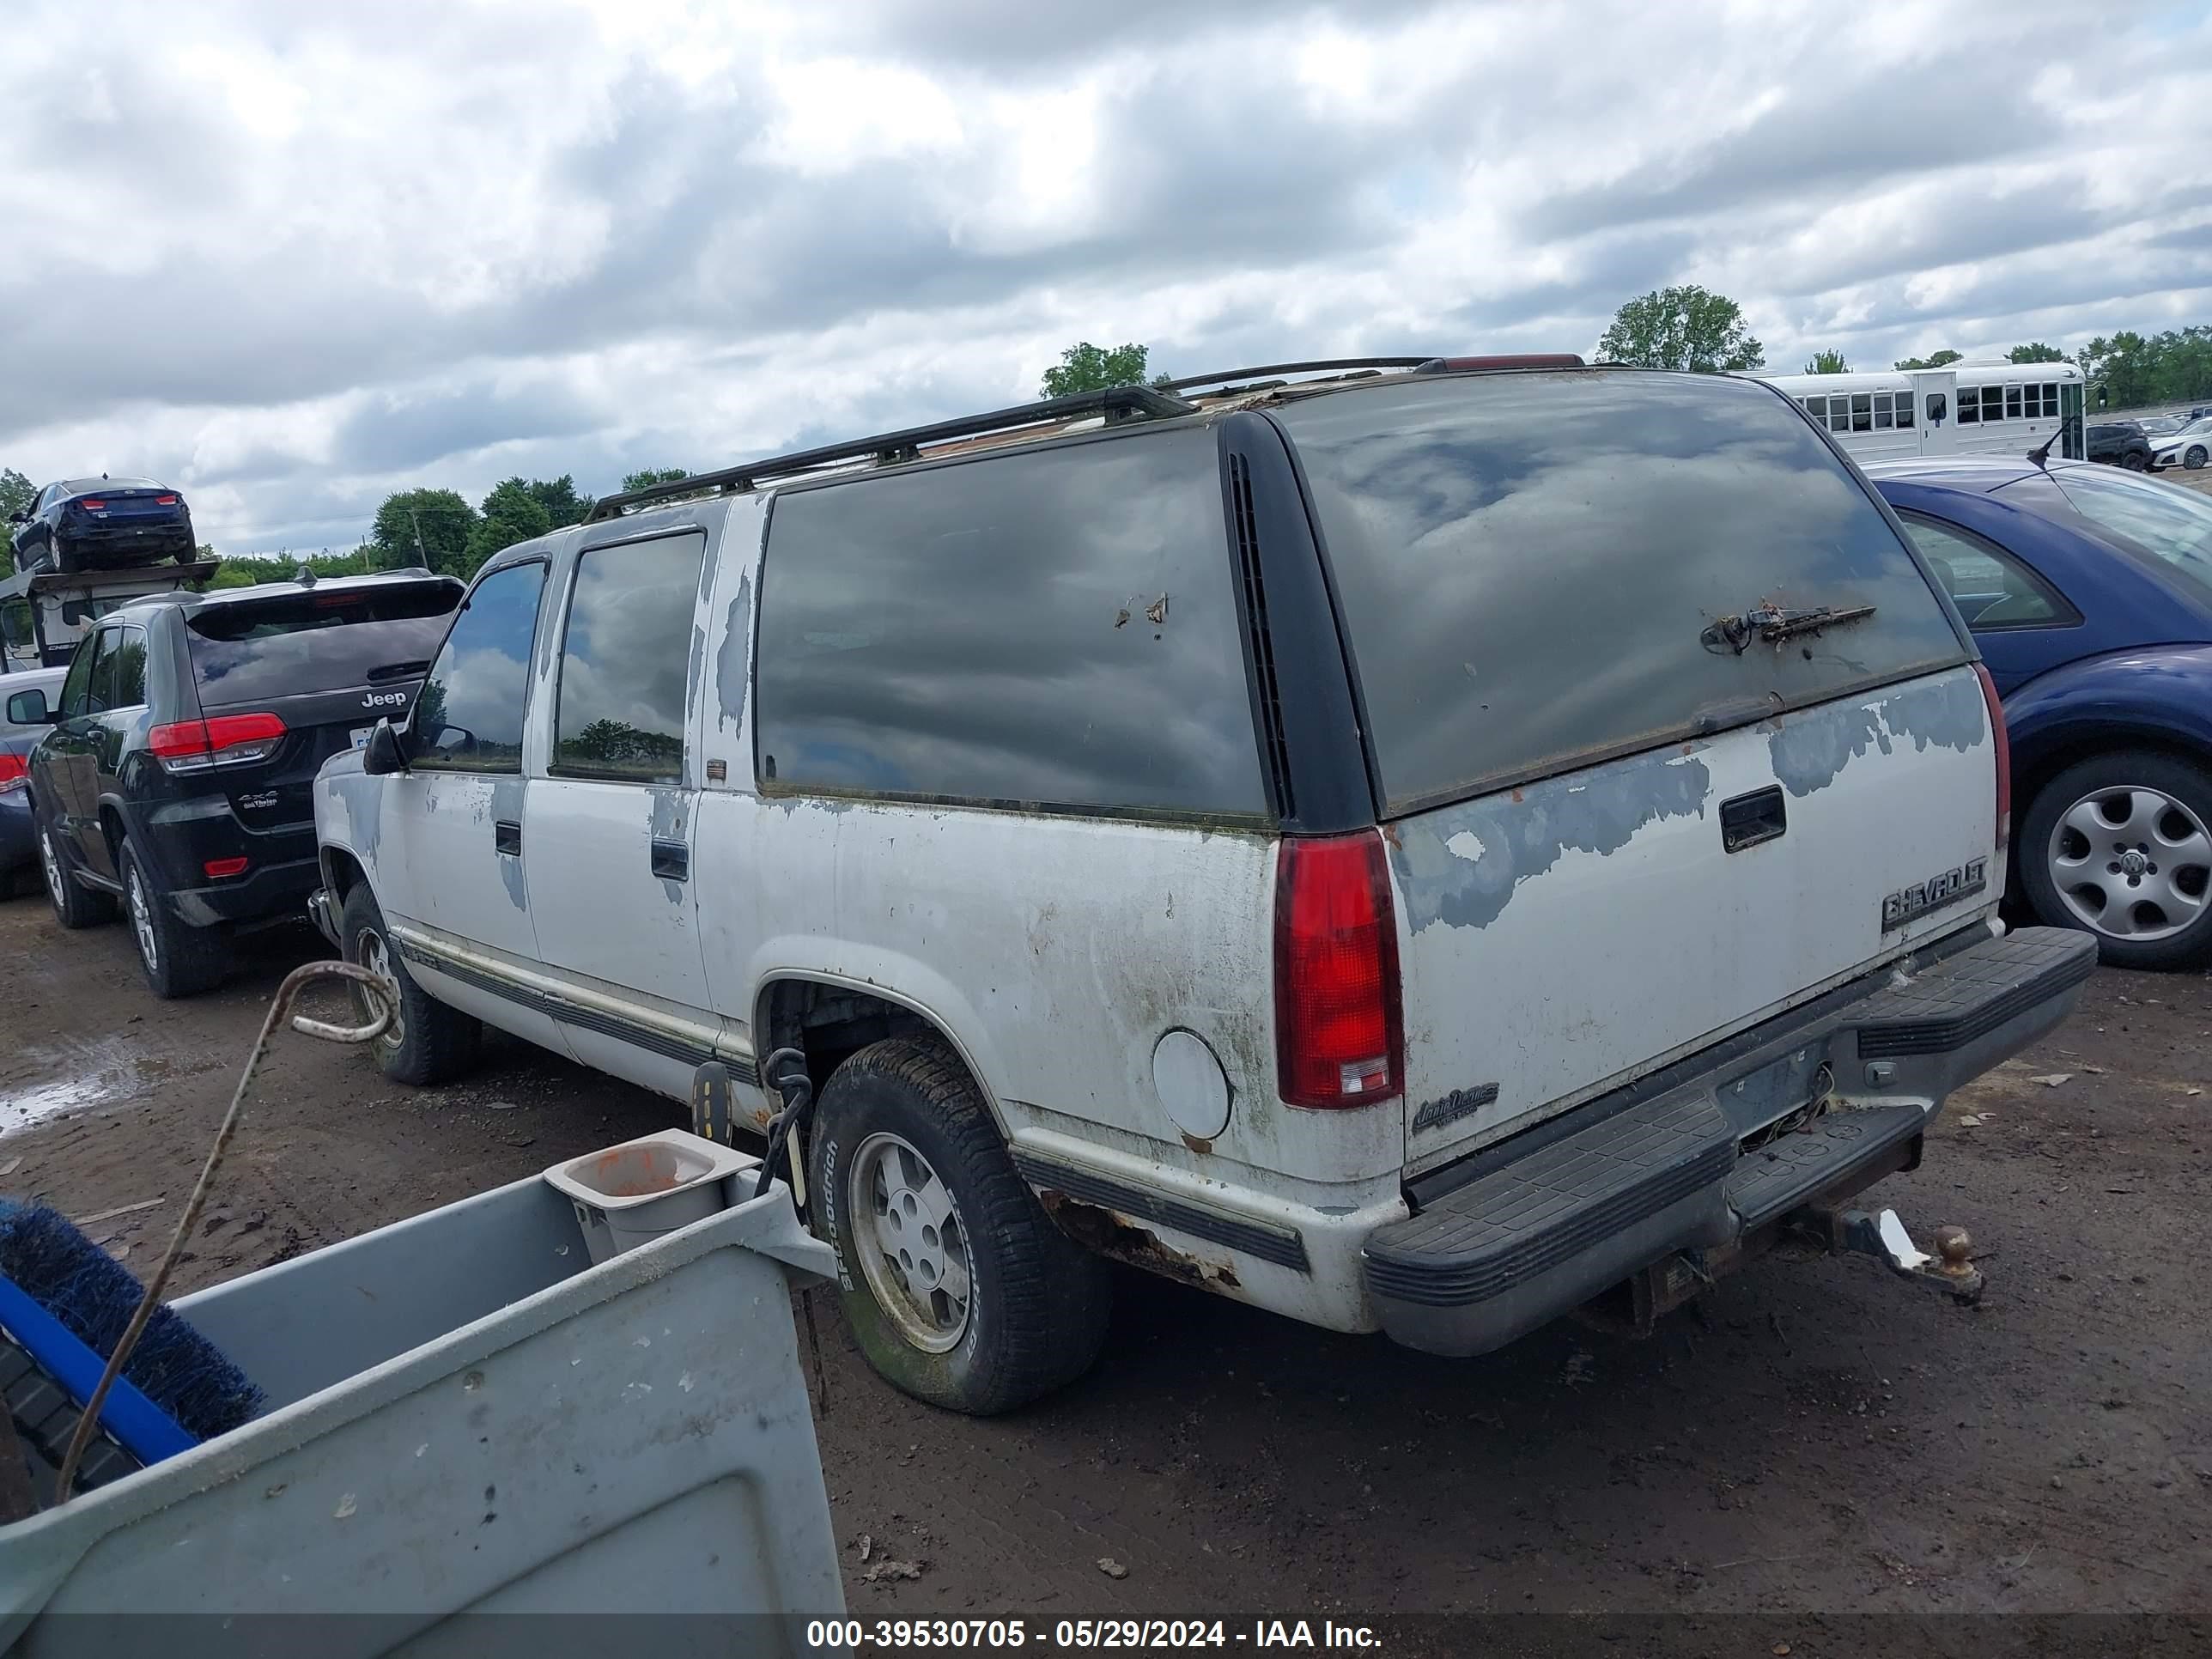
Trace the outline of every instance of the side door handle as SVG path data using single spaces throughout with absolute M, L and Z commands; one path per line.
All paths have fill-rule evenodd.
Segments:
M 519 821 L 499 820 L 495 822 L 495 849 L 498 854 L 520 856 L 522 850 L 522 827 Z
M 654 837 L 651 844 L 651 872 L 654 878 L 680 881 L 688 880 L 689 860 L 688 842 Z

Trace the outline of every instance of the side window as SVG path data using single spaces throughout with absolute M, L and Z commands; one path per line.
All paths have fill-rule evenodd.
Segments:
M 686 682 L 705 537 L 691 532 L 584 551 L 579 558 L 562 646 L 551 770 L 560 775 L 641 782 L 678 783 L 684 780 Z
M 2005 388 L 2005 404 L 2007 419 L 2024 419 L 2023 410 L 2022 388 L 2017 386 L 2009 386 Z
M 1909 533 L 1968 623 L 1976 630 L 2072 623 L 2075 619 L 2051 588 L 2008 554 L 1988 543 L 1916 514 L 1899 514 Z
M 1895 423 L 1898 428 L 1909 428 L 1914 425 L 1914 393 L 1911 392 L 1899 392 L 1895 394 Z
M 1957 420 L 1959 424 L 1977 423 L 1979 419 L 1980 389 L 1963 386 L 1958 389 L 1958 409 Z
M 1984 423 L 2001 421 L 2004 416 L 2006 387 L 1990 386 L 1981 388 L 1981 417 Z M 2013 413 L 2018 415 L 2017 389 L 2014 388 Z
M 102 654 L 94 670 L 94 694 L 95 702 L 105 710 L 130 709 L 143 706 L 146 701 L 146 635 L 144 629 L 135 626 L 115 629 L 106 635 Z
M 412 767 L 496 773 L 520 773 L 532 648 L 546 566 L 534 561 L 498 570 L 480 581 L 456 616 L 419 694 L 412 719 Z
M 1832 433 L 1848 433 L 1850 428 L 1850 399 L 1847 396 L 1832 396 L 1829 401 L 1828 427 Z
M 1939 422 L 1948 417 L 1948 400 L 1946 394 L 1940 392 L 1931 392 L 1927 395 L 1927 418 L 1932 422 Z M 1964 419 L 1963 412 L 1960 418 Z
M 1808 416 L 1817 422 L 1825 424 L 1826 414 L 1827 399 L 1825 395 L 1807 397 L 1802 401 Z
M 1893 428 L 1893 410 L 1892 393 L 1886 392 L 1878 392 L 1873 394 L 1873 424 L 1876 430 Z
M 1865 432 L 1872 429 L 1871 410 L 1871 394 L 1857 392 L 1850 397 L 1851 429 L 1856 432 Z
M 90 694 L 94 658 L 100 645 L 99 635 L 85 637 L 73 654 L 61 690 L 60 712 L 64 719 L 82 717 L 90 712 Z
M 1214 440 L 1210 431 L 1187 428 L 1093 441 L 794 491 L 775 501 L 765 556 L 757 681 L 757 769 L 765 787 L 916 799 L 1258 817 L 1267 812 Z
M 87 712 L 94 714 L 104 713 L 118 706 L 114 700 L 115 683 L 120 630 L 106 629 L 98 633 L 95 644 L 95 658 L 91 675 L 89 696 Z

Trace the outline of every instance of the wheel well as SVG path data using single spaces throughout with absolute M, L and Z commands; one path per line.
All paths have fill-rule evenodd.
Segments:
M 341 908 L 355 885 L 365 878 L 365 872 L 352 854 L 342 849 L 327 848 L 322 850 L 322 860 L 326 884 L 334 906 Z
M 119 873 L 121 868 L 122 849 L 126 833 L 120 811 L 113 804 L 102 804 L 99 812 L 99 822 L 104 836 L 107 842 L 112 863 Z
M 2014 784 L 2014 827 L 2017 831 L 2040 790 L 2059 773 L 2082 759 L 2122 749 L 2147 751 L 2199 766 L 2208 763 L 2205 750 L 2164 732 L 2131 726 L 2106 725 L 2069 729 L 2039 744 L 2027 756 L 2017 760 Z
M 763 1063 L 778 1048 L 794 1048 L 805 1054 L 808 1074 L 818 1097 L 832 1073 L 849 1055 L 874 1042 L 893 1036 L 923 1039 L 940 1045 L 957 1060 L 960 1050 L 931 1019 L 899 1003 L 848 987 L 810 980 L 789 978 L 771 981 L 761 993 L 761 1016 L 754 1029 L 763 1039 L 758 1045 L 758 1059 Z

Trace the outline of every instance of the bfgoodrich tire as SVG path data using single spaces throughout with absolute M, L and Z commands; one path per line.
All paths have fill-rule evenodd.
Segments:
M 846 1320 L 871 1364 L 897 1389 L 935 1405 L 979 1416 L 1006 1412 L 1046 1395 L 1087 1371 L 1103 1346 L 1111 1304 L 1109 1269 L 1054 1227 L 1012 1165 L 990 1115 L 962 1066 L 941 1046 L 895 1038 L 860 1050 L 839 1067 L 824 1089 L 807 1155 L 814 1229 L 837 1251 Z
M 385 975 L 398 987 L 398 999 L 393 1023 L 370 1046 L 384 1073 L 397 1082 L 419 1086 L 435 1085 L 461 1076 L 473 1066 L 479 1054 L 482 1028 L 478 1020 L 436 1001 L 416 984 L 392 942 L 380 909 L 365 880 L 356 882 L 342 906 L 340 930 L 343 959 Z M 374 1017 L 364 995 L 354 992 L 355 1012 L 364 1023 Z
M 2152 970 L 2191 965 L 2212 957 L 2212 772 L 2203 765 L 2153 750 L 2121 750 L 2079 762 L 2039 788 L 2024 818 L 2016 854 L 2025 895 L 2042 922 L 2089 931 L 2098 938 L 2101 961 L 2117 966 Z

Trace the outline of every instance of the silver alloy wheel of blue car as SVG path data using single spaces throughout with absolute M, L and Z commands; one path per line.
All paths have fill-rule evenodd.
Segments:
M 2212 835 L 2191 809 L 2163 790 L 2141 784 L 2100 788 L 2081 797 L 2057 817 L 2046 853 L 2052 885 L 2081 926 L 2108 939 L 2147 942 L 2169 938 L 2197 921 L 2212 898 Z

